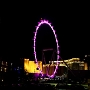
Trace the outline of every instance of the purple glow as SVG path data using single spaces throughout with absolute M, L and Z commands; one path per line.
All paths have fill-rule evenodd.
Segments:
M 59 53 L 60 53 L 59 48 L 57 36 L 53 27 L 51 24 L 51 23 L 48 22 L 48 20 L 40 20 L 42 21 L 38 22 L 38 26 L 36 26 L 36 29 L 34 33 L 34 45 L 33 49 L 34 47 L 34 52 L 35 62 L 37 62 L 36 49 L 36 38 L 37 32 L 39 28 L 42 24 L 46 24 L 50 26 L 52 30 L 55 37 L 57 48 L 57 62 L 59 59 L 60 58 Z M 46 75 L 50 78 L 53 78 L 56 73 L 56 72 L 58 68 L 58 63 L 59 65 L 58 61 L 57 63 L 54 73 L 52 75 L 48 75 L 48 74 Z M 39 68 L 40 71 L 43 76 L 43 73 L 40 68 L 38 64 L 39 63 L 36 63 L 38 68 Z

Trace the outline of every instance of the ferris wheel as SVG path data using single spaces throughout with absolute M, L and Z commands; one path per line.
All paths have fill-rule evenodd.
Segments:
M 51 24 L 51 22 L 50 24 L 48 20 L 40 20 L 40 22 L 38 22 L 38 26 L 37 24 L 36 29 L 34 33 L 34 45 L 33 49 L 34 47 L 34 52 L 35 62 L 37 66 L 38 69 L 42 75 L 43 76 L 44 75 L 42 70 L 40 69 L 37 58 L 36 45 L 36 39 L 37 33 L 39 29 L 40 26 L 44 24 L 47 24 L 51 29 L 54 35 L 56 43 L 57 49 L 56 54 L 57 52 L 57 62 L 55 68 L 55 69 L 52 75 L 49 75 L 47 72 L 47 76 L 50 78 L 53 78 L 54 77 L 56 73 L 58 68 L 58 63 L 59 65 L 58 61 L 60 58 L 59 54 L 60 54 L 58 41 L 57 37 L 56 32 Z

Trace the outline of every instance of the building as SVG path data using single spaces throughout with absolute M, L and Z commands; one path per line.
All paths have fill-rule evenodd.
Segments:
M 83 61 L 80 61 L 80 58 L 72 58 L 72 59 L 68 59 L 68 60 L 62 60 L 57 62 L 59 62 L 59 66 L 64 66 L 67 67 L 68 66 L 71 70 L 88 70 L 88 66 L 86 62 Z M 52 63 L 56 63 L 57 61 L 53 61 Z M 66 65 L 68 65 L 66 66 Z
M 5 61 L 0 61 L 0 71 L 3 72 L 7 72 L 8 68 L 8 63 Z
M 6 83 L 11 82 L 13 82 L 18 80 L 18 77 L 21 77 L 23 69 L 19 66 L 16 65 L 16 64 L 9 62 L 8 62 L 4 60 L 0 60 L 0 82 L 8 82 Z
M 24 59 L 24 71 L 28 73 L 40 73 L 40 70 L 38 70 L 37 65 L 35 62 L 36 61 L 31 61 L 28 59 Z M 41 70 L 42 70 L 42 61 L 38 61 L 38 64 Z
M 68 79 L 83 80 L 85 77 L 85 79 L 90 78 L 90 70 L 88 70 L 88 66 L 87 62 L 79 60 L 81 59 L 79 58 L 71 58 L 73 59 L 63 60 L 58 61 L 59 65 L 58 63 L 58 70 L 57 68 L 56 76 L 60 76 L 65 75 L 69 78 Z M 57 61 L 49 61 L 49 64 L 42 64 L 42 61 L 39 61 L 38 63 L 41 70 L 42 70 L 43 74 L 48 75 L 46 74 L 52 75 L 55 70 L 56 65 Z M 24 61 L 24 69 L 26 72 L 35 74 L 36 73 L 40 73 L 40 70 L 37 69 L 37 66 L 35 62 L 34 61 L 30 61 L 29 59 L 25 60 Z
M 88 66 L 88 70 L 90 70 L 90 55 L 85 55 L 83 59 L 84 61 L 85 62 L 86 62 Z

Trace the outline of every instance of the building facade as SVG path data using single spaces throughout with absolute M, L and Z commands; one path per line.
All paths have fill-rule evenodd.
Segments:
M 59 65 L 58 63 L 58 67 L 56 75 L 59 76 L 64 75 L 62 74 L 68 73 L 69 69 L 73 71 L 74 70 L 78 71 L 79 69 L 79 71 L 84 70 L 88 70 L 88 67 L 86 62 L 82 61 L 80 61 L 80 58 L 71 58 L 73 59 L 63 60 L 58 61 Z M 42 64 L 42 61 L 38 61 L 38 64 L 41 70 L 42 72 L 43 70 L 43 74 L 47 74 L 52 75 L 54 73 L 56 66 L 57 61 L 49 61 L 49 64 Z M 37 66 L 35 62 L 33 61 L 28 60 L 30 59 L 24 59 L 24 70 L 29 73 L 40 73 L 40 70 L 37 69 Z

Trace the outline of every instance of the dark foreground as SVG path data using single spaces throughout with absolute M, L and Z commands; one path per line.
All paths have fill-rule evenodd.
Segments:
M 55 85 L 46 84 L 42 83 L 28 83 L 24 84 L 13 84 L 7 85 L 9 84 L 5 85 L 7 84 L 0 85 L 0 89 L 3 89 L 7 87 L 7 89 L 10 88 L 14 89 L 15 88 L 26 88 L 27 90 L 27 88 L 31 90 L 37 90 L 35 89 L 42 90 L 78 90 L 76 89 L 81 90 L 88 90 L 88 89 L 81 85 L 64 85 L 60 84 L 60 83 L 55 86 Z

